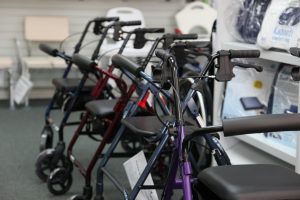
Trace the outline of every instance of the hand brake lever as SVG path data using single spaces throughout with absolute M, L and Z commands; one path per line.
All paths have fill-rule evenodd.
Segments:
M 244 63 L 236 62 L 232 62 L 233 67 L 234 66 L 237 66 L 243 68 L 252 68 L 254 69 L 258 72 L 262 72 L 263 71 L 263 67 L 258 65 Z

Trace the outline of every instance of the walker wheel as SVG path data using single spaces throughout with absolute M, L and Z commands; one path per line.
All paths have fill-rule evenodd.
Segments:
M 44 182 L 46 182 L 48 177 L 50 174 L 52 170 L 50 166 L 51 162 L 52 159 L 55 151 L 54 149 L 48 149 L 43 151 L 39 154 L 39 155 L 36 161 L 35 166 L 35 172 L 38 177 Z
M 84 196 L 82 195 L 75 195 L 71 197 L 70 200 L 86 200 Z
M 50 125 L 45 125 L 41 133 L 40 144 L 40 152 L 44 151 L 45 149 L 49 149 L 53 147 L 53 131 Z
M 38 177 L 44 182 L 46 182 L 51 172 L 52 171 L 57 168 L 62 167 L 66 169 L 71 173 L 73 169 L 73 165 L 71 161 L 66 158 L 66 156 L 62 155 L 57 164 L 52 162 L 55 152 L 55 150 L 53 149 L 47 149 L 40 153 L 37 159 L 35 166 L 36 167 L 35 172 Z
M 47 185 L 48 189 L 52 194 L 57 195 L 61 195 L 66 193 L 70 188 L 72 184 L 73 179 L 71 174 L 67 169 L 63 168 L 56 168 L 50 175 L 47 181 Z

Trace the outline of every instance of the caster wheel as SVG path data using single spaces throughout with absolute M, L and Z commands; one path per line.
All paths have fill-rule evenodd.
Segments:
M 73 168 L 73 166 L 72 162 L 63 155 L 61 157 L 57 163 L 52 163 L 53 158 L 55 153 L 55 150 L 53 149 L 47 149 L 40 153 L 37 159 L 35 166 L 35 172 L 38 177 L 44 182 L 46 182 L 51 172 L 52 171 L 57 168 L 62 167 L 66 169 L 70 172 L 72 172 Z
M 53 131 L 50 125 L 45 125 L 45 126 L 42 131 L 40 141 L 40 152 L 44 151 L 45 149 L 49 149 L 53 147 Z
M 83 193 L 80 195 L 75 195 L 71 197 L 71 200 L 91 200 L 93 195 L 93 188 L 90 186 L 85 186 L 83 189 Z
M 36 169 L 35 170 L 36 175 L 43 181 L 46 182 L 48 177 L 53 169 L 50 167 L 51 163 L 51 161 L 53 157 L 55 150 L 53 149 L 49 149 L 40 153 L 37 159 L 35 166 Z
M 70 200 L 86 200 L 84 196 L 80 195 L 75 195 L 71 197 Z
M 50 175 L 47 181 L 47 185 L 48 189 L 52 194 L 57 195 L 61 195 L 66 193 L 70 188 L 72 184 L 72 176 L 70 172 L 63 168 L 56 168 Z

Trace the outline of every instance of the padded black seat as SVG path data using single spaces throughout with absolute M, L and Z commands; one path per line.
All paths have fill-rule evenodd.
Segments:
M 141 117 L 128 117 L 122 120 L 122 124 L 123 124 L 130 130 L 134 133 L 137 134 L 150 135 L 154 135 L 160 132 L 161 128 L 163 127 L 162 123 L 158 120 L 156 116 L 147 116 L 143 117 L 139 116 Z M 164 117 L 164 121 L 168 120 L 166 118 L 166 117 Z M 169 121 L 173 119 L 169 117 Z
M 198 178 L 198 183 L 197 188 L 201 193 L 210 196 L 204 199 L 225 200 L 291 200 L 300 199 L 300 175 L 288 169 L 274 165 L 262 164 L 257 165 L 244 165 L 222 166 L 208 168 L 199 173 Z
M 52 82 L 56 89 L 66 92 L 70 91 L 74 91 L 79 85 L 81 79 L 77 78 L 65 78 L 67 79 L 61 78 L 56 78 L 52 80 Z M 92 89 L 95 85 L 95 83 L 89 80 L 88 79 L 85 83 L 85 85 L 82 90 L 83 91 L 91 91 Z
M 106 117 L 114 115 L 114 111 L 113 109 L 116 104 L 118 100 L 112 99 L 106 99 L 104 100 L 94 100 L 89 102 L 85 104 L 85 108 L 90 112 L 97 116 L 102 117 Z

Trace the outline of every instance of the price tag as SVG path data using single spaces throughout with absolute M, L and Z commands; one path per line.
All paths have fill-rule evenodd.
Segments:
M 125 162 L 123 164 L 131 187 L 132 189 L 141 175 L 147 164 L 146 158 L 144 153 L 145 152 L 141 151 L 135 155 Z M 156 190 L 152 189 L 154 190 L 140 190 L 140 191 L 136 199 L 137 200 L 159 200 Z M 151 174 L 149 174 L 149 175 L 145 181 L 144 185 L 154 185 L 154 183 Z

